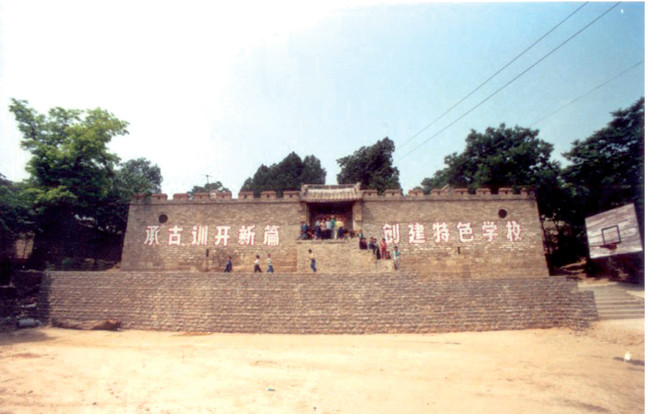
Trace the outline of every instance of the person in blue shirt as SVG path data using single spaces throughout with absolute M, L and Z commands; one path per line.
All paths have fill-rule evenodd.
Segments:
M 299 239 L 303 240 L 307 239 L 308 229 L 308 228 L 307 224 L 303 221 L 301 221 L 300 232 L 300 234 Z
M 268 268 L 266 273 L 273 273 L 274 271 L 272 264 L 271 254 L 269 253 L 267 256 L 267 260 Z
M 394 248 L 392 256 L 393 256 L 394 268 L 396 270 L 398 270 L 401 254 L 399 250 L 397 245 L 395 245 Z

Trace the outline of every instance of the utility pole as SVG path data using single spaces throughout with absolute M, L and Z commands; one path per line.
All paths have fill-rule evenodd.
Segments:
M 206 185 L 209 185 L 209 178 L 212 177 L 212 176 L 208 174 L 204 174 L 206 178 Z

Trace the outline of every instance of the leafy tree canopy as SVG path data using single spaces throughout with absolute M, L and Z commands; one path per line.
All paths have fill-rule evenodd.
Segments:
M 460 154 L 454 153 L 445 157 L 446 168 L 435 172 L 433 176 L 422 181 L 422 185 L 428 194 L 432 189 L 448 185 L 475 189 L 479 187 L 486 187 L 496 190 L 500 187 L 512 187 L 537 185 L 545 181 L 550 177 L 555 176 L 559 173 L 559 163 L 549 160 L 554 146 L 538 138 L 539 131 L 517 126 L 508 129 L 503 123 L 497 128 L 488 127 L 484 134 L 473 130 L 467 136 L 465 150 Z
M 130 160 L 120 165 L 120 168 L 116 176 L 118 186 L 130 200 L 131 195 L 138 193 L 151 194 L 161 192 L 161 185 L 163 180 L 160 168 L 156 165 L 152 165 L 151 161 L 144 158 L 137 158 L 139 159 Z
M 276 191 L 279 197 L 284 190 L 300 190 L 302 184 L 325 184 L 326 172 L 322 167 L 320 160 L 312 155 L 307 156 L 302 159 L 293 151 L 280 162 L 269 167 L 265 165 L 261 165 L 256 172 L 253 177 L 249 177 L 244 183 L 241 189 L 243 191 L 253 191 L 256 197 L 259 197 L 262 191 Z
M 23 138 L 20 145 L 33 155 L 26 166 L 30 177 L 19 187 L 18 195 L 29 206 L 35 235 L 32 262 L 38 267 L 48 263 L 58 263 L 67 257 L 106 257 L 114 260 L 118 259 L 128 214 L 128 205 L 133 194 L 159 192 L 162 179 L 160 168 L 143 158 L 120 163 L 119 157 L 108 150 L 108 145 L 113 137 L 127 134 L 128 123 L 118 119 L 107 111 L 99 108 L 88 110 L 53 108 L 43 115 L 30 107 L 27 101 L 12 99 L 9 109 L 14 114 Z
M 484 186 L 495 192 L 501 187 L 531 187 L 536 189 L 540 213 L 547 217 L 553 217 L 556 212 L 557 198 L 561 199 L 560 193 L 564 191 L 558 181 L 560 170 L 559 162 L 550 160 L 553 146 L 538 137 L 539 131 L 521 127 L 507 128 L 504 123 L 497 128 L 488 127 L 483 134 L 473 130 L 467 136 L 465 149 L 461 154 L 455 153 L 445 157 L 446 168 L 435 172 L 432 177 L 424 179 L 421 184 L 427 194 L 434 188 L 440 188 L 446 185 L 475 189 Z
M 613 120 L 604 128 L 582 141 L 576 140 L 569 152 L 562 154 L 572 163 L 564 170 L 563 179 L 572 186 L 575 207 L 574 222 L 582 223 L 585 217 L 632 202 L 636 204 L 638 219 L 643 221 L 644 173 L 644 98 L 641 98 L 628 108 L 612 112 Z
M 29 107 L 27 101 L 13 99 L 9 109 L 14 114 L 19 128 L 23 135 L 21 146 L 33 155 L 27 165 L 27 170 L 30 174 L 30 189 L 36 205 L 46 207 L 65 205 L 80 216 L 92 216 L 93 209 L 111 191 L 114 169 L 120 158 L 108 151 L 107 145 L 114 136 L 127 134 L 127 122 L 118 119 L 103 109 L 82 110 L 57 108 L 50 109 L 47 115 L 41 114 Z
M 121 233 L 125 232 L 128 216 L 128 205 L 133 195 L 137 193 L 150 194 L 161 192 L 162 177 L 160 168 L 144 158 L 140 158 L 120 163 L 112 179 L 112 186 L 108 193 L 96 207 L 93 218 L 98 227 L 112 233 Z
M 197 193 L 209 193 L 214 191 L 219 192 L 230 191 L 224 187 L 220 180 L 212 183 L 207 183 L 202 186 L 195 186 L 187 193 L 192 197 Z
M 22 194 L 22 189 L 23 185 L 14 183 L 7 179 L 4 175 L 0 174 L 0 233 L 11 239 L 16 237 L 18 234 L 31 231 L 32 222 L 30 201 Z
M 337 162 L 341 168 L 340 172 L 337 176 L 337 182 L 340 184 L 347 184 L 360 182 L 363 189 L 377 189 L 379 193 L 383 193 L 387 189 L 392 189 L 401 188 L 399 181 L 399 170 L 393 166 L 393 160 L 392 155 L 395 149 L 394 142 L 387 137 L 370 146 L 360 148 L 351 155 L 338 159 Z

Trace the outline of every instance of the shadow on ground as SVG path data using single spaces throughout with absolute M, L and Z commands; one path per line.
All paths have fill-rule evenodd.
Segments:
M 645 366 L 645 362 L 643 360 L 639 360 L 631 359 L 631 360 L 626 362 L 628 364 L 634 365 L 637 366 Z M 613 359 L 618 361 L 625 362 L 625 361 L 624 358 L 620 357 L 614 357 Z
M 31 342 L 42 342 L 47 341 L 53 338 L 49 336 L 46 333 L 39 329 L 17 329 L 15 330 L 9 330 L 0 332 L 0 346 Z

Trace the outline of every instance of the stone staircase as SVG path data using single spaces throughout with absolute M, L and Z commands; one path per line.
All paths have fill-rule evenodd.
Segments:
M 341 240 L 314 240 L 296 241 L 297 272 L 302 273 L 311 273 L 308 249 L 312 250 L 316 259 L 317 273 L 334 274 L 372 274 L 389 273 L 394 272 L 392 260 L 377 260 L 370 250 L 360 250 L 356 239 L 345 239 Z
M 642 288 L 615 283 L 610 283 L 601 285 L 587 285 L 583 284 L 578 287 L 582 291 L 590 291 L 594 293 L 595 301 L 598 314 L 600 320 L 625 319 L 644 318 L 644 297 L 630 293 L 636 291 L 643 292 Z

